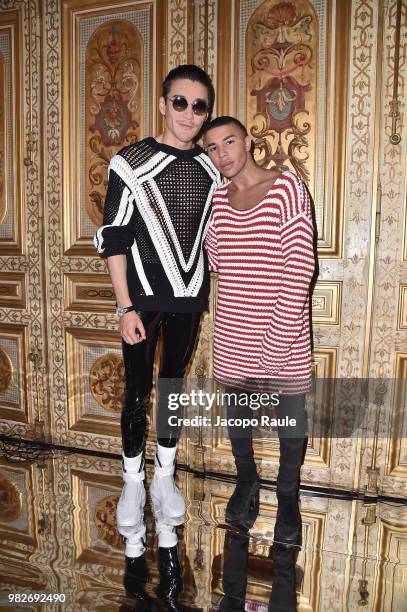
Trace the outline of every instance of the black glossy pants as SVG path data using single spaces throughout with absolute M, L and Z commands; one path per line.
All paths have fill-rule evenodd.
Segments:
M 296 427 L 286 426 L 277 427 L 280 446 L 280 460 L 277 481 L 277 494 L 285 496 L 295 495 L 298 489 L 300 469 L 303 462 L 307 444 L 306 429 L 305 395 L 279 395 L 279 403 L 275 408 L 275 416 L 279 419 L 287 418 L 296 420 Z M 252 427 L 241 428 L 228 426 L 228 430 L 235 462 L 239 479 L 243 481 L 252 481 L 257 475 L 253 452 L 252 437 Z M 238 401 L 229 403 L 227 407 L 227 419 L 246 418 L 252 418 L 258 416 L 248 405 L 240 405 Z M 226 392 L 235 393 L 237 397 L 244 395 L 250 398 L 250 394 L 238 389 L 227 387 Z M 268 433 L 262 430 L 262 438 Z
M 194 349 L 202 313 L 173 313 L 144 311 L 139 314 L 144 325 L 146 333 L 146 340 L 136 345 L 130 345 L 123 341 L 123 353 L 126 385 L 125 400 L 121 418 L 122 443 L 124 455 L 128 457 L 133 457 L 139 454 L 143 448 L 146 428 L 146 411 L 148 406 L 152 384 L 154 360 L 158 337 L 162 332 L 163 348 L 159 378 L 174 379 L 173 390 L 181 386 L 184 375 Z M 157 438 L 161 446 L 175 447 L 179 433 L 179 428 L 173 428 L 170 434 L 165 439 Z M 166 398 L 159 398 L 158 407 L 158 416 L 162 410 L 166 416 L 167 408 Z

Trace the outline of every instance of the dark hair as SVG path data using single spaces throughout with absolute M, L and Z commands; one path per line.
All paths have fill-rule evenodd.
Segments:
M 186 79 L 199 82 L 207 88 L 208 96 L 208 109 L 210 114 L 213 108 L 215 97 L 214 88 L 210 77 L 203 69 L 193 64 L 183 64 L 171 70 L 167 75 L 162 86 L 162 97 L 166 98 L 168 95 L 173 81 L 180 79 Z
M 231 116 L 221 116 L 214 119 L 206 124 L 203 129 L 204 135 L 210 130 L 219 127 L 232 124 L 236 125 L 239 129 L 243 132 L 244 136 L 249 136 L 246 127 L 237 119 Z

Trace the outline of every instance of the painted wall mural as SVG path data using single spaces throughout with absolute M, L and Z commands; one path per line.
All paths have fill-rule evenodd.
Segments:
M 92 394 L 97 403 L 107 410 L 119 413 L 121 412 L 124 399 L 125 385 L 124 365 L 122 357 L 115 353 L 108 353 L 96 360 L 93 364 L 89 374 L 89 383 Z
M 316 69 L 318 42 L 318 33 L 317 22 L 312 6 L 307 2 L 281 2 L 277 3 L 268 1 L 259 6 L 250 19 L 246 32 L 247 110 L 247 123 L 251 134 L 255 140 L 257 162 L 267 168 L 275 165 L 281 170 L 288 168 L 287 161 L 289 160 L 297 173 L 307 182 L 310 177 L 310 166 L 312 162 L 312 152 L 315 148 L 315 132 L 312 103 L 316 89 Z
M 140 127 L 142 120 L 142 72 L 139 59 L 143 57 L 143 45 L 139 32 L 130 22 L 119 20 L 108 22 L 98 27 L 90 39 L 87 47 L 85 62 L 86 83 L 85 92 L 86 136 L 87 199 L 86 203 L 88 215 L 96 226 L 101 225 L 103 217 L 103 205 L 107 182 L 107 167 L 111 158 L 118 149 L 138 140 L 140 136 Z
M 116 510 L 119 497 L 118 495 L 110 495 L 98 500 L 95 505 L 94 522 L 96 528 L 101 539 L 110 546 L 118 550 L 124 550 L 124 545 L 122 537 L 117 530 L 116 525 Z
M 20 492 L 14 482 L 8 478 L 4 474 L 0 474 L 0 521 L 3 523 L 9 523 L 18 519 L 22 509 L 22 497 Z

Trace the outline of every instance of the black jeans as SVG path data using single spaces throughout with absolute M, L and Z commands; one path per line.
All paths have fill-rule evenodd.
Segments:
M 126 457 L 133 457 L 139 454 L 143 448 L 146 428 L 146 413 L 152 387 L 154 360 L 157 342 L 161 330 L 162 333 L 163 348 L 159 378 L 174 379 L 174 385 L 179 384 L 182 380 L 194 349 L 202 313 L 173 313 L 144 311 L 139 313 L 146 332 L 146 340 L 135 345 L 130 345 L 123 341 L 123 353 L 126 385 L 125 400 L 121 416 L 121 425 L 123 452 Z M 158 438 L 159 444 L 163 446 L 175 447 L 179 433 L 179 428 L 173 428 L 172 433 L 164 439 Z M 165 400 L 158 403 L 158 415 L 162 411 L 167 415 L 167 405 Z
M 300 469 L 303 462 L 307 443 L 306 428 L 305 395 L 279 395 L 279 404 L 275 406 L 276 418 L 281 419 L 287 418 L 296 420 L 296 427 L 289 426 L 277 426 L 280 446 L 280 455 L 279 470 L 277 480 L 277 494 L 291 496 L 298 491 Z M 229 435 L 238 476 L 243 481 L 250 481 L 257 476 L 256 467 L 253 454 L 252 435 L 251 426 L 244 428 L 228 426 Z M 250 407 L 250 393 L 234 388 L 226 387 L 225 392 L 236 394 L 237 401 L 230 401 L 227 406 L 227 419 L 249 419 L 258 416 Z M 242 396 L 247 397 L 248 402 L 238 402 Z

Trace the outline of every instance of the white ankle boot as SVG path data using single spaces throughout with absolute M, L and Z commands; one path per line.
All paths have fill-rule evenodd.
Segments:
M 127 538 L 131 538 L 134 542 L 138 534 L 145 536 L 144 513 L 144 508 L 146 500 L 146 493 L 143 481 L 145 477 L 144 466 L 144 461 L 141 453 L 133 458 L 129 458 L 123 455 L 123 478 L 124 484 L 120 499 L 117 506 L 116 517 L 117 528 L 120 534 Z
M 185 517 L 185 504 L 183 496 L 176 485 L 174 480 L 175 462 L 176 447 L 168 448 L 157 445 L 157 453 L 155 459 L 155 465 L 154 476 L 151 484 L 150 491 L 157 526 L 162 525 L 174 526 L 183 524 Z

